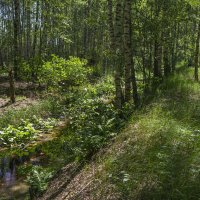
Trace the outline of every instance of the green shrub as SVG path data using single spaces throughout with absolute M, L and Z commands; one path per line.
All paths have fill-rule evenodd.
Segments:
M 78 58 L 74 57 L 70 57 L 69 60 L 65 60 L 64 58 L 60 58 L 54 55 L 52 55 L 52 57 L 51 61 L 46 62 L 42 65 L 39 79 L 41 83 L 48 84 L 46 85 L 52 87 L 56 88 L 59 86 L 63 86 L 67 87 L 74 86 L 78 86 L 82 84 L 87 81 L 87 76 L 90 72 L 90 69 L 85 67 L 87 63 L 87 61 L 86 60 L 82 60 Z
M 55 158 L 54 153 L 59 157 L 60 152 L 65 152 L 66 155 L 64 159 L 69 160 L 77 159 L 84 160 L 92 155 L 104 146 L 107 145 L 111 138 L 117 134 L 121 128 L 125 125 L 125 121 L 131 116 L 133 108 L 133 104 L 126 104 L 123 109 L 120 116 L 112 103 L 113 99 L 114 89 L 113 83 L 113 79 L 109 77 L 105 77 L 105 79 L 99 80 L 97 84 L 93 85 L 89 84 L 75 91 L 67 93 L 65 98 L 68 105 L 66 111 L 65 115 L 69 117 L 70 124 L 66 130 L 64 130 L 65 135 L 60 137 L 59 141 L 57 140 L 51 143 L 52 149 L 49 146 L 47 147 L 48 151 L 44 150 L 49 156 Z
M 119 120 L 117 112 L 112 104 L 106 104 L 99 98 L 94 99 L 81 99 L 74 105 L 69 108 L 70 124 L 70 130 L 75 133 L 72 138 L 69 139 L 72 141 L 69 141 L 76 155 L 80 158 L 84 158 L 89 155 L 93 154 L 107 143 L 109 138 L 113 137 L 116 133 L 118 125 Z

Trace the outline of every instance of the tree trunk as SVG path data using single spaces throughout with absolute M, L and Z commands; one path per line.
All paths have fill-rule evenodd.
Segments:
M 122 44 L 122 32 L 121 34 L 122 26 L 122 1 L 120 0 L 118 0 L 116 6 L 116 11 L 115 28 L 115 39 L 116 43 L 115 48 L 116 46 L 115 51 L 116 61 L 115 65 L 116 65 L 115 75 L 115 79 L 116 95 L 116 107 L 119 109 L 123 108 L 122 107 L 122 100 L 123 94 L 122 96 L 121 79 L 122 55 L 122 50 L 121 52 Z
M 195 55 L 195 72 L 194 77 L 195 75 L 195 81 L 198 81 L 199 79 L 198 73 L 199 61 L 199 50 L 200 36 L 200 22 L 198 23 L 197 34 L 196 46 Z
M 131 82 L 132 80 L 133 92 L 133 99 L 136 106 L 137 106 L 139 102 L 138 97 L 137 86 L 135 74 L 135 69 L 133 63 L 132 43 L 132 35 L 131 16 L 131 0 L 125 0 L 124 11 L 124 50 L 125 68 L 125 102 L 129 102 L 131 98 Z M 132 78 L 131 80 L 131 76 L 132 74 Z
M 26 41 L 26 57 L 28 61 L 30 57 L 31 43 L 31 5 L 30 0 L 28 0 L 27 3 L 26 11 L 27 19 L 27 26 Z
M 36 50 L 37 44 L 38 38 L 37 40 L 38 35 L 39 25 L 38 26 L 39 18 L 39 9 L 40 3 L 39 5 L 39 0 L 37 0 L 36 11 L 35 22 L 34 33 L 32 47 L 32 55 L 30 55 L 30 57 L 35 58 L 36 56 Z M 34 82 L 36 78 L 35 68 L 34 63 L 31 70 L 32 81 Z
M 39 0 L 37 0 L 36 13 L 35 25 L 34 30 L 34 35 L 33 42 L 32 46 L 33 44 L 32 56 L 35 57 L 36 53 L 37 39 L 37 34 L 39 27 L 38 28 L 39 14 Z
M 9 70 L 9 77 L 10 91 L 10 99 L 11 103 L 15 103 L 16 99 L 15 98 L 15 90 L 14 77 L 13 70 L 11 67 Z
M 164 59 L 163 57 L 164 65 L 164 76 L 167 77 L 169 76 L 171 71 L 169 61 L 169 50 L 167 44 L 164 46 L 164 53 L 163 51 L 164 55 Z
M 120 109 L 122 108 L 122 97 L 121 78 L 121 72 L 122 60 L 121 56 L 122 54 L 121 50 L 122 40 L 121 36 L 122 24 L 122 4 L 120 0 L 117 1 L 116 10 L 115 27 L 114 29 L 113 20 L 113 16 L 112 11 L 113 7 L 112 0 L 108 0 L 108 18 L 109 30 L 111 42 L 111 51 L 113 59 L 113 63 L 115 64 L 115 85 L 116 101 L 115 103 L 117 108 Z
M 178 41 L 178 37 L 179 25 L 176 21 L 175 23 L 173 33 L 173 39 L 174 37 L 173 42 L 172 46 L 173 44 L 172 51 L 172 63 L 171 67 L 172 65 L 171 69 L 172 67 L 172 72 L 174 72 L 176 68 L 177 56 L 177 51 Z
M 0 51 L 0 67 L 3 67 L 3 58 L 1 50 Z
M 155 39 L 154 48 L 154 78 L 160 78 L 162 77 L 161 70 L 161 64 L 160 60 L 161 62 L 162 53 L 160 52 L 161 50 L 160 43 L 159 45 L 158 39 Z
M 131 67 L 133 63 L 132 61 L 133 57 L 132 55 L 131 34 L 131 1 L 129 0 L 125 0 L 124 11 L 124 52 L 125 70 L 125 102 L 129 102 L 131 98 Z
M 111 42 L 111 50 L 114 50 L 115 48 L 115 35 L 114 31 L 113 18 L 113 5 L 112 0 L 108 0 L 108 20 L 109 30 Z
M 19 50 L 19 42 L 20 26 L 20 5 L 19 0 L 14 0 L 14 20 L 13 18 L 14 26 L 14 75 L 16 79 L 18 78 L 19 62 L 19 55 L 20 57 Z

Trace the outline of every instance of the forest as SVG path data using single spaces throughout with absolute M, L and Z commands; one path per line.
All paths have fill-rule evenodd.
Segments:
M 199 69 L 200 61 L 200 0 L 0 0 L 0 200 L 196 200 L 200 199 L 200 75 Z

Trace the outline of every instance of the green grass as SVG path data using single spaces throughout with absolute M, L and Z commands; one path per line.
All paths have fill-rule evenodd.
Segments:
M 9 125 L 14 125 L 16 126 L 20 124 L 22 119 L 26 120 L 28 119 L 32 120 L 33 116 L 35 116 L 39 118 L 58 117 L 63 114 L 62 113 L 62 112 L 64 109 L 63 105 L 60 104 L 60 102 L 52 98 L 48 98 L 45 100 L 41 100 L 41 101 L 34 105 L 28 106 L 28 107 L 17 110 L 13 109 L 10 109 L 0 116 L 0 129 L 7 127 Z
M 200 199 L 200 108 L 200 87 L 199 83 L 194 83 L 192 79 L 192 70 L 187 69 L 167 79 L 157 90 L 157 94 L 152 103 L 133 116 L 131 124 L 117 139 L 110 154 L 106 158 L 104 162 L 104 169 L 98 178 L 102 180 L 102 187 L 107 187 L 111 185 L 119 195 L 119 199 L 123 199 L 164 200 L 170 199 L 181 200 Z

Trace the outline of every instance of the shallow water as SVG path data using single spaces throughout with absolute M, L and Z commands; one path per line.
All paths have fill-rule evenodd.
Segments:
M 2 159 L 1 157 L 0 172 L 0 200 L 23 199 L 25 197 L 29 190 L 29 187 L 22 177 L 18 177 L 16 171 L 17 167 L 21 164 L 23 164 L 23 162 L 24 158 L 19 158 L 3 157 Z
M 36 152 L 36 147 L 44 143 L 54 140 L 58 135 L 64 126 L 63 124 L 58 127 L 57 127 L 51 132 L 47 134 L 41 134 L 34 143 L 29 144 L 30 147 L 35 149 L 35 151 L 31 153 L 30 151 L 29 155 L 18 157 L 14 156 L 9 156 L 1 157 L 0 160 L 0 200 L 25 200 L 29 199 L 29 186 L 27 182 L 26 184 L 26 177 L 22 177 L 17 174 L 17 169 L 19 166 L 28 165 L 36 165 L 43 166 L 48 165 L 48 158 L 40 151 L 41 152 Z

